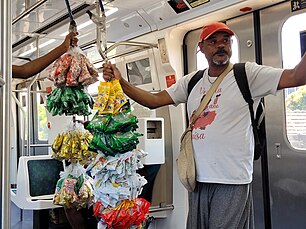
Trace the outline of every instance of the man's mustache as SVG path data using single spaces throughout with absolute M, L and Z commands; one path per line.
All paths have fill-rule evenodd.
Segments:
M 224 49 L 220 49 L 216 52 L 215 53 L 214 55 L 225 54 L 227 55 L 228 54 Z

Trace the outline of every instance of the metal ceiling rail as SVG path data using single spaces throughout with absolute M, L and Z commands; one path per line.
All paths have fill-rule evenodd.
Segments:
M 158 48 L 158 45 L 156 44 L 142 42 L 128 41 L 123 41 L 119 42 L 116 42 L 107 49 L 107 52 L 109 52 L 119 46 L 122 45 L 136 46 L 144 48 Z
M 112 45 L 106 50 L 106 55 L 108 60 L 119 57 L 134 53 L 148 49 L 157 48 L 158 48 L 158 46 L 157 44 L 141 42 L 129 41 L 119 41 L 121 42 L 116 42 Z M 133 46 L 138 47 L 134 49 L 126 49 L 122 52 L 117 53 L 111 56 L 107 55 L 110 52 L 114 49 L 120 46 L 120 45 Z M 96 64 L 105 61 L 105 59 L 100 60 L 96 61 L 93 63 Z
M 53 31 L 60 26 L 62 26 L 68 23 L 69 23 L 69 17 L 68 13 L 61 16 L 48 24 L 45 25 L 34 31 L 32 32 L 35 34 L 47 34 Z M 31 36 L 27 36 L 12 44 L 12 50 L 13 52 L 19 49 L 19 48 L 29 44 L 35 41 L 35 38 Z M 79 16 L 83 15 L 86 10 L 90 10 L 94 8 L 95 7 L 94 3 L 93 5 L 86 4 L 88 3 L 83 3 L 74 9 L 72 12 L 75 18 L 79 17 Z
M 42 0 L 40 1 L 39 1 L 32 5 L 28 7 L 27 8 L 28 3 L 27 5 L 26 3 L 26 10 L 24 11 L 19 15 L 15 18 L 13 19 L 12 24 L 13 25 L 19 21 L 34 10 L 39 7 L 44 3 L 48 1 L 46 0 Z M 24 2 L 27 3 L 27 1 Z

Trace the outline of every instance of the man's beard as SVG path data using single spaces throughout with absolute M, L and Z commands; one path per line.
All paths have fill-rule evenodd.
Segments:
M 213 55 L 215 56 L 216 55 L 226 55 L 227 57 L 228 58 L 224 61 L 217 61 L 213 59 L 213 60 L 212 60 L 215 65 L 218 66 L 222 66 L 226 65 L 229 61 L 229 56 L 227 50 L 226 52 L 224 48 L 218 48 L 217 52 Z
M 229 61 L 229 57 L 227 55 L 227 59 L 224 61 L 217 61 L 213 59 L 214 60 L 212 60 L 215 65 L 218 66 L 222 66 L 226 65 Z

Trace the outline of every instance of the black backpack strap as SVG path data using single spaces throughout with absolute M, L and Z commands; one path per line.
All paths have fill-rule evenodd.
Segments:
M 251 95 L 249 87 L 245 69 L 245 63 L 237 63 L 236 65 L 235 63 L 233 69 L 235 78 L 239 88 L 245 100 L 248 104 L 251 117 L 252 127 L 253 127 L 253 131 L 255 142 L 255 144 L 260 144 L 260 142 L 258 132 L 258 128 L 255 121 L 254 112 L 253 106 L 254 102 Z
M 188 84 L 187 92 L 188 94 L 188 97 L 193 88 L 197 83 L 203 76 L 204 70 L 200 70 L 198 71 L 197 72 L 194 76 L 193 75 Z
M 250 108 L 252 107 L 252 111 L 253 109 L 253 104 L 254 102 L 251 96 L 245 69 L 245 63 L 236 63 L 238 64 L 234 64 L 233 71 L 234 71 L 234 75 L 239 88 L 246 102 L 250 105 L 252 105 Z M 254 114 L 254 111 L 253 112 Z M 254 118 L 254 115 L 253 116 Z
M 254 102 L 251 96 L 245 69 L 245 63 L 237 63 L 236 65 L 235 63 L 233 69 L 235 78 L 239 88 L 246 102 L 248 103 L 251 116 L 251 117 L 253 128 L 254 129 L 255 122 L 253 106 Z

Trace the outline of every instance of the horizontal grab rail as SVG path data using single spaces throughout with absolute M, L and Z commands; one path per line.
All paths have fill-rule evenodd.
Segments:
M 19 15 L 15 18 L 14 18 L 12 23 L 13 25 L 19 21 L 27 15 L 31 13 L 34 10 L 40 6 L 44 3 L 48 1 L 46 0 L 42 0 L 38 2 L 37 2 L 24 11 Z
M 150 213 L 163 211 L 174 210 L 174 205 L 167 205 L 163 206 L 153 206 L 149 208 L 149 211 Z
M 50 147 L 53 145 L 51 144 L 30 144 L 30 148 L 33 147 L 33 148 L 36 147 Z M 27 145 L 24 145 L 24 147 L 27 147 Z

